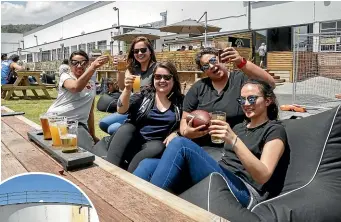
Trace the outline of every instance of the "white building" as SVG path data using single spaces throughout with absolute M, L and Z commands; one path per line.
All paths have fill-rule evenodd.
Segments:
M 341 2 L 331 1 L 290 2 L 256 1 L 249 2 L 243 1 L 230 2 L 224 1 L 217 2 L 207 1 L 159 1 L 150 2 L 140 1 L 119 1 L 115 2 L 98 2 L 60 18 L 45 25 L 24 34 L 24 44 L 23 55 L 27 55 L 27 61 L 43 61 L 67 58 L 72 50 L 85 49 L 88 53 L 94 48 L 103 49 L 110 49 L 114 53 L 118 53 L 118 41 L 111 42 L 111 37 L 120 33 L 124 33 L 143 24 L 152 24 L 151 26 L 167 25 L 191 18 L 198 20 L 207 10 L 208 23 L 222 28 L 220 34 L 232 32 L 253 31 L 263 35 L 268 47 L 268 51 L 291 51 L 293 47 L 293 33 L 298 30 L 302 33 L 336 32 L 341 30 Z M 340 38 L 336 38 L 332 41 L 319 45 L 316 50 L 329 51 L 341 51 L 341 45 Z M 163 36 L 157 29 L 144 27 L 143 31 L 149 32 Z M 156 51 L 160 51 L 164 37 L 157 41 L 155 45 Z M 255 39 L 253 47 L 257 48 L 261 43 Z M 120 50 L 127 50 L 125 45 L 122 41 Z M 204 37 L 198 37 L 202 42 Z M 114 7 L 120 9 L 115 11 Z M 176 44 L 177 40 L 171 43 Z
M 15 33 L 1 33 L 1 52 L 4 53 L 15 52 L 20 48 L 22 47 L 23 39 L 24 41 L 23 34 Z

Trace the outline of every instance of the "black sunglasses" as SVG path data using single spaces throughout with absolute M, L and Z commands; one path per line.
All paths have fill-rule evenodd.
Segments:
M 168 81 L 174 76 L 171 74 L 166 75 L 158 74 L 154 74 L 155 81 L 156 80 L 161 80 L 162 78 L 167 81 Z
M 248 96 L 246 99 L 246 97 L 242 97 L 241 95 L 241 97 L 236 99 L 239 104 L 240 105 L 244 105 L 246 104 L 246 100 L 248 101 L 250 105 L 251 105 L 255 104 L 257 99 L 260 97 L 261 97 L 263 96 L 252 95 Z
M 84 66 L 89 62 L 86 60 L 79 61 L 77 60 L 71 60 L 70 63 L 72 66 L 78 66 L 79 65 Z
M 212 57 L 209 61 L 209 63 L 202 65 L 201 70 L 204 72 L 209 69 L 210 69 L 210 64 L 214 65 L 217 64 L 218 61 L 217 61 L 216 57 Z
M 134 54 L 138 54 L 139 52 L 144 53 L 148 52 L 147 51 L 147 48 L 141 48 L 139 49 L 133 49 Z

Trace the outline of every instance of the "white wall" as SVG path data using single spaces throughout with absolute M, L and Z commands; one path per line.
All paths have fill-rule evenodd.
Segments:
M 17 204 L 1 206 L 0 209 L 0 217 L 1 221 L 12 222 L 47 222 L 45 221 L 54 222 L 61 222 L 59 221 L 68 222 L 76 221 L 83 222 L 99 222 L 99 220 L 96 211 L 92 208 L 90 208 L 90 216 L 88 213 L 89 208 L 84 206 L 81 209 L 80 206 L 75 205 L 71 205 L 56 203 L 31 203 L 29 204 Z
M 21 41 L 25 38 L 23 38 L 23 34 L 15 33 L 1 33 L 1 53 L 8 53 L 13 51 L 17 51 L 18 48 L 22 48 L 22 43 L 19 41 Z
M 333 1 L 307 1 L 285 2 L 258 2 L 252 3 L 251 18 L 251 29 L 262 29 L 275 27 L 288 26 L 311 23 L 334 20 L 341 20 L 341 2 Z
M 265 1 L 267 2 L 258 2 L 252 3 L 251 8 L 251 29 L 262 29 L 275 27 L 288 26 L 300 24 L 305 24 L 314 22 L 314 2 L 310 1 L 298 2 L 271 2 Z
M 242 2 L 193 2 L 182 2 L 178 1 L 174 2 L 169 1 L 165 2 L 125 1 L 117 1 L 64 21 L 40 31 L 25 36 L 25 47 L 29 47 L 36 46 L 35 34 L 38 38 L 38 45 L 48 42 L 60 40 L 61 37 L 65 38 L 80 35 L 82 31 L 87 33 L 112 27 L 113 24 L 117 24 L 117 12 L 112 9 L 115 6 L 120 9 L 120 25 L 138 26 L 138 25 L 157 21 L 162 19 L 160 12 L 168 11 L 167 24 L 171 24 L 177 22 L 190 18 L 195 19 L 199 19 L 206 9 L 208 12 L 208 20 L 220 18 L 228 16 L 235 16 L 244 15 L 238 18 L 225 19 L 209 22 L 209 24 L 215 25 L 222 27 L 222 31 L 237 30 L 241 30 L 247 28 L 247 6 Z
M 324 21 L 337 20 L 341 20 L 341 2 L 339 1 L 316 1 L 315 4 L 315 21 L 319 22 Z

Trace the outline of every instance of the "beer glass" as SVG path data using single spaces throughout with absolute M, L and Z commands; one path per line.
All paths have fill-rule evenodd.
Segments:
M 211 113 L 211 120 L 217 120 L 226 121 L 226 114 L 225 112 L 217 111 L 216 111 Z M 212 143 L 219 144 L 225 143 L 224 142 L 224 140 L 223 140 L 212 135 L 211 134 L 211 139 Z
M 43 132 L 43 135 L 45 140 L 49 140 L 51 139 L 51 135 L 49 126 L 48 117 L 57 116 L 57 113 L 45 113 L 40 115 L 40 120 Z
M 141 88 L 140 81 L 141 80 L 140 76 L 137 76 L 136 74 L 135 79 L 133 85 L 133 91 L 134 93 L 139 92 L 140 92 L 140 86 Z
M 59 132 L 59 127 L 64 133 L 67 129 L 67 118 L 62 116 L 54 116 L 48 118 L 49 122 L 49 124 L 52 140 L 52 145 L 56 147 L 62 146 L 61 145 L 60 135 Z
M 215 44 L 215 48 L 218 49 L 218 60 L 220 64 L 221 62 L 220 58 L 222 53 L 223 53 L 223 50 L 227 48 L 232 47 L 232 42 L 222 41 L 216 41 Z
M 58 128 L 60 136 L 62 149 L 62 152 L 67 153 L 73 152 L 77 152 L 78 150 L 78 141 L 77 137 L 78 133 L 78 121 L 67 121 L 67 127 L 66 131 L 61 128 Z

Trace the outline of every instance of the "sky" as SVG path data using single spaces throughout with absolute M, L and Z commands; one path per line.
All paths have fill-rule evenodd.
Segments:
M 45 24 L 68 14 L 82 8 L 94 3 L 96 1 L 1 1 L 1 25 L 12 24 Z
M 57 177 L 43 174 L 27 174 L 20 176 L 16 177 L 5 182 L 0 185 L 0 205 L 6 204 L 7 193 L 19 192 L 32 191 L 65 191 L 63 192 L 51 192 L 47 193 L 41 192 L 28 192 L 28 201 L 34 202 L 38 202 L 42 200 L 45 202 L 56 202 L 81 203 L 81 196 L 84 204 L 89 204 L 84 195 L 72 184 L 64 180 Z M 25 193 L 16 193 L 21 195 L 16 196 L 12 194 L 9 199 L 10 199 L 9 203 L 16 203 L 25 202 L 26 198 Z M 65 199 L 65 194 L 70 194 L 66 192 L 72 192 L 73 195 L 68 195 L 69 199 Z

